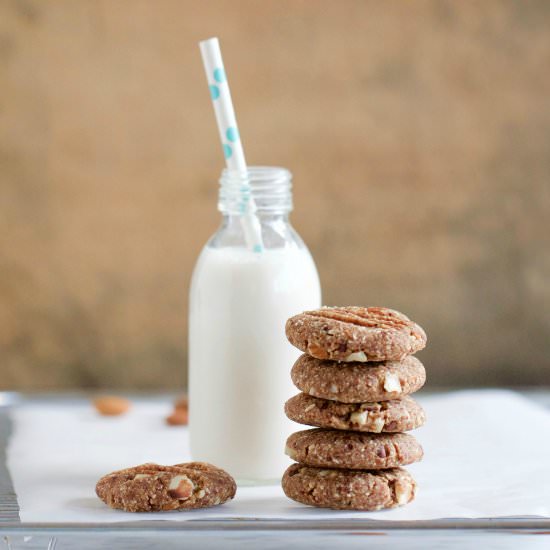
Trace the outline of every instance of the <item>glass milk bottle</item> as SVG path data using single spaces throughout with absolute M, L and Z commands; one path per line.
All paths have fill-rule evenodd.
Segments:
M 292 208 L 291 173 L 282 168 L 266 167 L 248 167 L 248 180 L 261 228 L 264 250 L 257 253 L 247 248 L 242 220 L 243 179 L 235 172 L 224 170 L 220 182 L 218 208 L 222 214 L 222 225 L 202 250 L 193 273 L 190 295 L 189 344 L 190 443 L 193 460 L 207 461 L 225 469 L 242 483 L 279 480 L 289 461 L 284 454 L 284 444 L 288 435 L 300 428 L 285 417 L 283 407 L 286 400 L 297 392 L 290 379 L 290 369 L 300 352 L 290 345 L 285 336 L 285 322 L 291 316 L 304 310 L 318 308 L 322 302 L 317 270 L 308 249 L 289 223 L 288 215 Z

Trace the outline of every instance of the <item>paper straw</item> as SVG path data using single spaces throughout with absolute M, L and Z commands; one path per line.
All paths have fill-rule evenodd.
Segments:
M 209 87 L 221 141 L 226 162 L 227 169 L 246 176 L 247 172 L 247 166 L 237 124 L 218 39 L 214 37 L 199 43 L 207 80 Z M 246 178 L 240 185 L 243 189 L 241 208 L 242 214 L 241 218 L 247 247 L 255 252 L 261 252 L 263 248 L 260 223 L 256 215 L 256 205 L 252 196 L 249 182 Z

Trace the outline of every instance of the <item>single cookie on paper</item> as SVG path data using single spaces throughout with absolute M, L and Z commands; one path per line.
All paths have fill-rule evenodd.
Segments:
M 317 427 L 378 433 L 385 432 L 403 432 L 417 428 L 424 424 L 426 417 L 425 412 L 419 404 L 409 396 L 396 400 L 362 403 L 343 403 L 314 397 L 300 392 L 285 403 L 285 412 L 288 418 L 298 423 Z
M 221 504 L 233 498 L 236 492 L 236 482 L 227 472 L 210 464 L 201 462 L 192 462 L 171 466 L 165 466 L 149 463 L 113 472 L 101 478 L 96 485 L 96 495 L 111 508 L 134 512 L 181 510 L 203 508 Z
M 382 307 L 368 307 L 349 306 L 345 307 L 324 307 L 317 310 L 303 312 L 290 318 L 286 324 L 286 334 L 288 339 L 295 347 L 316 358 L 340 361 L 357 361 L 361 362 L 395 360 L 399 361 L 425 347 L 426 343 L 426 335 L 423 329 L 400 312 Z
M 295 363 L 291 371 L 291 378 L 296 387 L 305 393 L 317 397 L 347 403 L 356 403 L 372 401 L 382 401 L 400 398 L 417 391 L 424 385 L 426 378 L 425 368 L 417 358 L 409 356 L 400 361 L 388 361 L 368 363 L 349 362 L 349 363 L 318 359 L 303 353 Z
M 387 469 L 407 465 L 421 460 L 423 456 L 423 448 L 413 436 L 403 433 L 389 433 L 383 434 L 365 433 L 327 429 L 310 429 L 294 433 L 287 439 L 285 453 L 294 461 L 310 466 L 329 468 L 364 469 L 368 470 Z
M 398 468 L 376 471 L 371 471 L 319 468 L 306 466 L 298 463 L 290 466 L 286 471 L 282 480 L 282 487 L 287 497 L 303 504 L 319 507 L 346 510 L 353 510 L 374 511 L 386 508 L 392 508 L 406 504 L 415 498 L 416 484 L 413 478 L 406 470 Z

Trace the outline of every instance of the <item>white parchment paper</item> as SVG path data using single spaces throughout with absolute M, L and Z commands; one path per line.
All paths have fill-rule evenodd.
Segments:
M 114 470 L 150 461 L 166 464 L 190 461 L 186 428 L 165 426 L 164 419 L 170 408 L 169 404 L 145 403 L 135 405 L 131 412 L 120 418 L 100 418 L 89 405 L 45 404 L 23 405 L 13 410 L 14 432 L 8 448 L 8 464 L 19 500 L 21 520 L 27 522 L 112 522 L 155 519 L 184 521 L 191 519 L 222 518 L 258 518 L 303 519 L 354 518 L 400 520 L 534 516 L 550 517 L 550 412 L 513 392 L 480 389 L 418 398 L 428 414 L 427 425 L 413 432 L 425 449 L 423 462 L 407 467 L 420 485 L 416 500 L 405 507 L 381 512 L 351 512 L 317 509 L 298 504 L 286 498 L 279 486 L 239 487 L 235 500 L 221 506 L 197 511 L 138 514 L 110 510 L 94 495 L 95 482 L 103 475 Z

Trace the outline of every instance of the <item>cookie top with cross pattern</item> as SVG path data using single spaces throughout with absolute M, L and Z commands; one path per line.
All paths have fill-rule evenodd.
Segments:
M 326 307 L 301 313 L 290 318 L 286 324 L 286 335 L 291 344 L 314 358 L 348 362 L 387 361 L 401 361 L 407 356 L 415 353 L 425 347 L 427 338 L 423 329 L 400 312 L 385 307 L 369 307 L 348 306 L 344 307 Z

